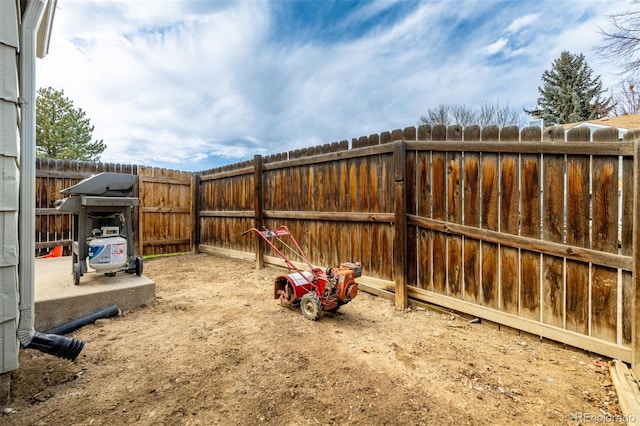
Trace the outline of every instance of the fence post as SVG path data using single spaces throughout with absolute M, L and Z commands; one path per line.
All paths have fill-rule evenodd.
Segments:
M 406 206 L 406 190 L 405 186 L 406 176 L 406 146 L 404 140 L 394 141 L 393 159 L 394 183 L 393 195 L 394 201 L 395 222 L 393 250 L 393 272 L 395 284 L 395 306 L 402 309 L 406 308 L 408 303 L 406 283 L 407 275 L 407 229 Z
M 255 155 L 253 160 L 254 170 L 254 227 L 260 230 L 263 226 L 263 207 L 264 203 L 263 188 L 263 160 L 261 155 Z M 256 238 L 256 269 L 262 269 L 264 265 L 263 255 L 264 251 L 264 244 L 261 238 Z
M 143 221 L 144 219 L 144 200 L 142 196 L 145 192 L 143 175 L 145 175 L 146 167 L 139 166 L 137 176 L 138 176 L 137 183 L 138 196 L 139 200 L 138 211 L 138 243 L 139 255 L 140 257 L 144 256 L 144 243 L 143 239 L 144 225 Z M 78 235 L 74 235 L 75 238 Z M 73 237 L 72 240 L 76 240 Z
M 193 227 L 193 252 L 198 255 L 199 249 L 201 234 L 200 212 L 201 210 L 200 196 L 201 190 L 201 174 L 195 174 L 192 179 L 193 191 L 192 189 L 193 205 Z
M 139 241 L 141 237 L 140 220 L 140 215 L 141 207 L 139 202 L 138 206 L 134 206 L 132 212 L 132 227 L 133 239 L 135 240 L 130 243 L 134 245 L 134 250 L 139 247 Z M 132 164 L 131 173 L 136 177 L 134 183 L 132 196 L 136 198 L 140 199 L 138 171 L 138 166 Z M 72 254 L 72 242 L 69 242 L 69 250 Z M 73 221 L 72 215 L 70 215 L 68 220 L 72 223 Z M 79 167 L 78 163 L 76 162 L 74 169 L 77 170 Z M 137 255 L 142 256 L 141 252 Z M 70 240 L 73 241 L 73 238 Z
M 640 195 L 640 131 L 634 131 L 631 136 L 629 131 L 625 136 L 625 140 L 632 140 L 634 144 L 633 169 L 633 233 L 632 237 L 633 255 L 633 285 L 632 308 L 632 334 L 631 338 L 632 354 L 632 359 L 631 366 L 636 377 L 640 376 L 640 272 Z M 630 137 L 633 136 L 633 141 Z

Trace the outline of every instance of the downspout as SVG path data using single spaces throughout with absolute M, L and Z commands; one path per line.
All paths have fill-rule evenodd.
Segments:
M 84 342 L 76 339 L 36 332 L 34 328 L 35 320 L 35 232 L 34 228 L 35 218 L 35 149 L 36 109 L 35 105 L 36 95 L 36 62 L 37 34 L 48 0 L 28 0 L 25 12 L 20 29 L 20 40 L 19 69 L 21 113 L 20 138 L 20 172 L 19 227 L 18 231 L 19 245 L 19 319 L 17 337 L 23 347 L 37 349 L 50 354 L 69 359 L 75 359 L 84 346 Z

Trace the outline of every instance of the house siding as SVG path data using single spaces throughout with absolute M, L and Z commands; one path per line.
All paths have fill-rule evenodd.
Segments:
M 0 1 L 0 248 L 0 374 L 15 370 L 18 366 L 18 355 L 19 345 L 17 337 L 18 311 L 18 238 L 17 234 L 19 173 L 18 166 L 19 139 L 18 118 L 18 70 L 17 61 L 19 35 L 18 30 L 18 1 Z

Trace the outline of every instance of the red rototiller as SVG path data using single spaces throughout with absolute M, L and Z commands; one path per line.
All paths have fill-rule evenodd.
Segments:
M 290 273 L 276 278 L 274 284 L 274 298 L 279 300 L 283 306 L 293 308 L 299 306 L 305 318 L 315 320 L 319 318 L 321 311 L 336 312 L 343 305 L 349 302 L 358 295 L 358 285 L 354 279 L 361 276 L 362 268 L 360 262 L 346 262 L 337 267 L 328 267 L 325 271 L 312 265 L 294 237 L 286 226 L 281 226 L 275 230 L 260 230 L 252 228 L 242 233 L 242 237 L 252 231 L 259 235 L 284 261 Z M 296 254 L 307 264 L 309 270 L 301 271 L 271 240 L 276 239 L 283 245 Z M 283 241 L 282 237 L 289 237 L 295 247 L 291 247 Z

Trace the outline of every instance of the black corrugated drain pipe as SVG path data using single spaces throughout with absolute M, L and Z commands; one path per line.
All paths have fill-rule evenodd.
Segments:
M 36 349 L 42 352 L 69 360 L 75 360 L 82 350 L 84 346 L 84 341 L 77 339 L 58 335 L 35 332 L 30 343 L 24 348 L 31 349 Z
M 117 305 L 113 305 L 109 307 L 88 315 L 51 329 L 44 331 L 47 334 L 53 334 L 64 335 L 74 331 L 99 319 L 113 317 L 119 315 L 119 309 Z
M 84 326 L 94 322 L 98 319 L 112 317 L 119 314 L 119 308 L 115 305 L 112 306 L 48 330 L 42 333 L 36 332 L 32 340 L 26 347 L 28 349 L 36 349 L 49 354 L 71 360 L 75 360 L 82 350 L 84 346 L 84 341 L 73 338 L 61 336 L 78 329 Z

